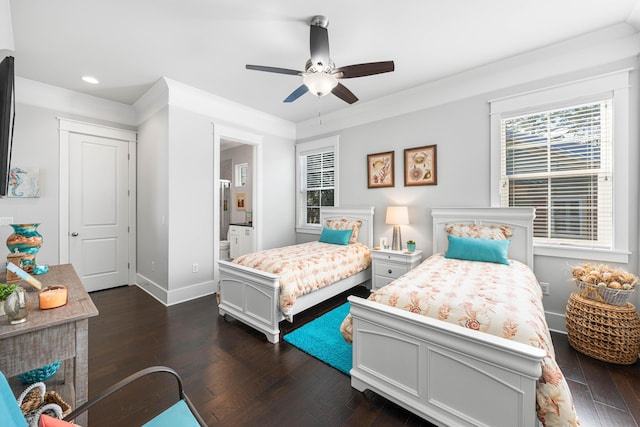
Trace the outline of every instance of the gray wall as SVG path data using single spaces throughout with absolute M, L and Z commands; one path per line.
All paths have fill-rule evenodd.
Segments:
M 214 163 L 219 163 L 224 158 L 214 159 L 214 140 L 213 129 L 214 117 L 169 105 L 153 115 L 140 125 L 138 141 L 138 232 L 137 236 L 138 250 L 137 283 L 162 302 L 171 304 L 214 292 L 217 281 L 215 264 L 219 256 L 214 238 L 219 227 L 217 204 L 214 210 L 214 193 L 219 192 L 219 187 L 215 186 Z M 264 151 L 261 168 L 264 182 L 280 184 L 262 186 L 264 212 L 260 213 L 266 226 L 261 229 L 263 248 L 291 244 L 295 241 L 294 222 L 294 200 L 290 197 L 282 197 L 283 192 L 291 195 L 294 190 L 294 175 L 291 170 L 294 154 L 294 140 L 263 134 Z M 246 161 L 246 150 L 252 150 L 251 145 L 238 148 L 243 155 L 241 161 Z M 193 264 L 198 264 L 198 272 L 193 271 Z M 253 167 L 249 179 L 254 173 Z
M 262 220 L 263 249 L 275 248 L 289 245 L 296 242 L 295 223 L 295 146 L 293 141 L 271 135 L 265 135 L 263 154 L 262 179 L 264 192 L 262 202 L 263 215 Z
M 417 241 L 417 248 L 431 255 L 432 223 L 429 212 L 432 207 L 490 207 L 490 129 L 489 100 L 574 80 L 627 66 L 637 66 L 637 60 L 622 64 L 618 63 L 501 90 L 448 103 L 424 110 L 339 131 L 340 139 L 339 166 L 340 206 L 375 206 L 374 241 L 385 235 L 390 243 L 392 236 L 392 226 L 385 224 L 385 213 L 387 205 L 406 205 L 410 207 L 410 225 L 402 226 L 403 243 L 410 239 Z M 563 330 L 565 309 L 570 293 L 576 290 L 571 278 L 570 267 L 582 261 L 574 259 L 535 256 L 535 272 L 538 280 L 551 283 L 551 293 L 543 299 L 551 329 Z M 631 257 L 629 264 L 622 266 L 632 272 L 638 274 L 638 195 L 639 191 L 638 162 L 640 154 L 638 149 L 639 83 L 639 72 L 633 71 L 631 75 L 630 130 L 631 149 L 629 158 L 631 175 L 628 198 L 630 199 L 629 228 Z M 423 146 L 437 144 L 437 186 L 404 187 L 404 149 Z M 395 186 L 391 188 L 367 189 L 366 154 L 395 150 Z M 298 241 L 316 240 L 318 236 L 298 234 Z M 329 134 L 307 139 L 323 138 Z
M 40 223 L 39 230 L 43 237 L 43 245 L 37 256 L 37 264 L 58 264 L 61 257 L 59 250 L 59 143 L 58 118 L 62 118 L 129 130 L 134 130 L 133 126 L 108 120 L 95 118 L 98 113 L 89 106 L 84 110 L 88 116 L 82 116 L 68 112 L 63 109 L 54 109 L 22 102 L 23 89 L 26 81 L 18 78 L 16 82 L 16 109 L 12 156 L 12 167 L 20 166 L 39 169 L 40 187 L 40 198 L 8 198 L 0 199 L 0 217 L 12 217 L 15 223 Z M 0 226 L 0 243 L 4 248 L 6 239 L 13 231 L 10 226 Z M 0 262 L 0 269 L 4 270 L 4 265 Z M 0 254 L 0 260 L 5 259 Z M 65 105 L 63 101 L 60 105 Z
M 137 154 L 137 219 L 136 223 L 137 235 L 137 283 L 161 300 L 163 292 L 169 289 L 168 280 L 169 256 L 168 249 L 169 194 L 168 190 L 169 173 L 168 146 L 169 142 L 168 121 L 168 107 L 165 107 L 140 124 L 138 131 Z
M 58 156 L 58 112 L 28 105 L 17 103 L 12 160 L 12 167 L 18 166 L 32 168 L 39 168 L 40 184 L 40 198 L 10 198 L 0 199 L 0 217 L 13 217 L 14 223 L 40 223 L 38 230 L 43 236 L 43 245 L 36 257 L 38 264 L 57 264 L 59 259 L 58 238 L 58 177 L 59 173 Z M 10 226 L 0 226 L 0 245 L 6 249 L 0 253 L 9 252 L 5 245 L 6 239 L 13 231 Z
M 137 283 L 161 301 L 169 304 L 213 292 L 215 283 L 214 268 L 218 256 L 214 252 L 214 229 L 218 226 L 214 219 L 214 164 L 220 160 L 214 158 L 213 123 L 220 112 L 235 111 L 233 106 L 225 109 L 224 100 L 215 100 L 212 114 L 198 113 L 182 108 L 165 104 L 139 122 L 133 107 L 83 96 L 23 79 L 18 79 L 13 164 L 40 169 L 40 198 L 14 198 L 0 199 L 0 217 L 12 217 L 14 222 L 41 222 L 39 229 L 44 238 L 44 244 L 37 257 L 38 263 L 57 264 L 61 258 L 59 251 L 59 223 L 68 219 L 59 217 L 59 144 L 58 117 L 124 129 L 138 131 L 137 154 Z M 281 195 L 294 193 L 294 138 L 271 135 L 256 129 L 248 129 L 263 136 L 264 146 L 262 174 L 263 180 L 264 213 L 263 247 L 288 245 L 295 241 L 293 198 Z M 275 127 L 288 127 L 284 121 L 266 119 L 260 123 Z M 0 241 L 4 242 L 13 230 L 8 226 L 0 226 Z M 264 114 L 242 108 L 242 114 L 262 118 Z M 21 93 L 28 93 L 31 97 L 22 103 Z M 76 115 L 75 110 L 83 110 L 88 116 Z M 191 272 L 194 263 L 200 267 L 197 273 Z M 44 91 L 42 96 L 34 96 L 40 88 Z M 57 106 L 48 109 L 40 103 Z M 22 91 L 22 85 L 29 85 L 29 90 Z M 74 99 L 77 103 L 70 103 L 67 99 Z M 111 118 L 123 119 L 119 123 Z

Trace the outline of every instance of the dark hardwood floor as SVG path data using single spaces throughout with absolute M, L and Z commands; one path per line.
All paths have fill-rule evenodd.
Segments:
M 166 308 L 137 287 L 123 287 L 90 294 L 101 314 L 89 321 L 89 388 L 90 397 L 134 371 L 153 365 L 167 365 L 178 371 L 185 381 L 185 390 L 209 426 L 279 425 L 304 426 L 431 426 L 427 422 L 372 392 L 361 393 L 351 388 L 349 377 L 284 342 L 274 345 L 267 342 L 265 337 L 239 322 L 219 317 L 214 295 Z M 569 382 L 583 426 L 637 426 L 640 419 L 640 364 L 620 366 L 599 362 L 573 351 L 564 335 L 554 333 L 553 338 L 558 360 Z M 125 391 L 117 394 L 90 410 L 89 427 L 140 425 L 174 400 L 175 385 L 167 377 L 141 380 Z M 298 315 L 293 326 L 286 321 L 281 325 L 286 333 L 344 302 L 347 295 L 342 295 Z M 353 293 L 368 295 L 367 289 L 357 287 Z

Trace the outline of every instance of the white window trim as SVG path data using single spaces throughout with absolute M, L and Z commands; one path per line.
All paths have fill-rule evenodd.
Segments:
M 500 206 L 501 136 L 501 115 L 540 109 L 548 109 L 557 104 L 563 104 L 574 99 L 578 104 L 581 99 L 588 98 L 604 93 L 612 94 L 612 105 L 614 113 L 613 124 L 614 141 L 613 146 L 613 199 L 614 213 L 613 224 L 614 230 L 612 250 L 607 250 L 555 245 L 534 245 L 534 254 L 554 257 L 571 258 L 609 262 L 628 263 L 630 254 L 629 246 L 629 94 L 629 68 L 573 82 L 510 96 L 489 101 L 491 110 L 491 206 Z
M 301 198 L 301 194 L 300 190 L 301 186 L 300 156 L 319 151 L 333 150 L 334 154 L 334 205 L 338 207 L 339 201 L 339 135 L 329 137 L 320 139 L 296 144 L 296 232 L 300 233 L 315 234 L 321 234 L 322 229 L 322 225 L 309 225 L 303 223 L 303 210 L 305 207 Z

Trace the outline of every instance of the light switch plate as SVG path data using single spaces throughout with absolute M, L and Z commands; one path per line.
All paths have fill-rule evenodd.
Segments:
M 13 224 L 14 220 L 13 221 L 13 217 L 0 217 L 0 226 Z

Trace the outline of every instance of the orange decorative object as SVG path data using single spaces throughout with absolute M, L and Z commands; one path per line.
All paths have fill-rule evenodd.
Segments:
M 68 296 L 68 292 L 67 287 L 60 285 L 43 288 L 39 295 L 39 308 L 42 310 L 46 309 L 50 309 L 60 307 L 66 305 Z

